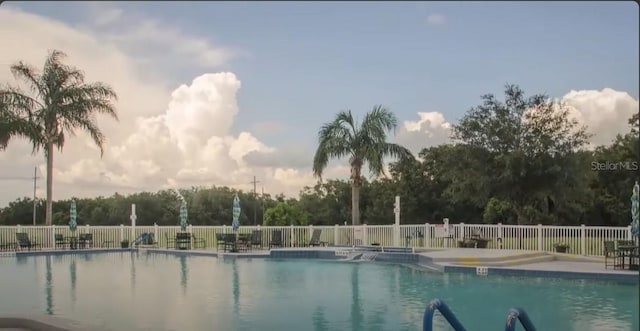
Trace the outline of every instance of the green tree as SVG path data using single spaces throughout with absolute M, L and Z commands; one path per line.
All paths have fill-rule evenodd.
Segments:
M 349 164 L 351 169 L 352 201 L 352 225 L 360 225 L 360 190 L 363 180 L 361 173 L 363 166 L 367 164 L 372 175 L 377 176 L 384 175 L 384 157 L 402 158 L 413 157 L 407 149 L 399 145 L 387 142 L 388 133 L 397 129 L 397 117 L 387 109 L 381 106 L 376 106 L 366 114 L 359 126 L 350 111 L 342 111 L 337 114 L 334 120 L 323 125 L 319 131 L 318 136 L 319 144 L 315 153 L 313 164 L 313 171 L 315 176 L 321 179 L 322 174 L 330 159 L 337 159 L 349 156 Z
M 264 226 L 269 226 L 300 225 L 308 225 L 308 218 L 306 214 L 299 208 L 294 204 L 281 202 L 270 208 L 265 212 Z
M 526 99 L 523 91 L 515 85 L 506 85 L 504 102 L 497 100 L 491 93 L 482 97 L 484 103 L 469 110 L 454 128 L 453 133 L 454 139 L 471 147 L 474 154 L 464 157 L 471 162 L 452 162 L 450 172 L 459 174 L 451 189 L 455 190 L 458 196 L 479 201 L 494 197 L 509 203 L 514 209 L 517 224 L 534 222 L 530 208 L 536 208 L 551 195 L 573 186 L 571 182 L 576 179 L 571 176 L 571 156 L 586 143 L 588 136 L 585 127 L 580 127 L 577 122 L 569 117 L 569 110 L 561 104 L 550 101 L 546 95 L 535 95 Z M 473 192 L 472 187 L 481 188 L 482 192 Z
M 6 146 L 11 137 L 18 136 L 26 136 L 33 144 L 35 150 L 44 149 L 47 167 L 45 222 L 47 226 L 52 224 L 53 175 L 54 147 L 62 151 L 65 141 L 65 135 L 69 134 L 73 135 L 75 130 L 79 129 L 87 132 L 103 154 L 103 145 L 105 138 L 95 119 L 95 114 L 106 114 L 117 120 L 117 114 L 113 103 L 116 99 L 116 93 L 107 85 L 100 83 L 85 83 L 84 74 L 76 68 L 62 63 L 65 53 L 54 49 L 48 56 L 41 71 L 23 62 L 19 62 L 11 66 L 11 71 L 16 79 L 23 81 L 30 87 L 28 93 L 17 87 L 8 86 L 0 90 L 0 101 L 3 117 L 12 119 L 6 127 L 0 129 L 0 146 Z

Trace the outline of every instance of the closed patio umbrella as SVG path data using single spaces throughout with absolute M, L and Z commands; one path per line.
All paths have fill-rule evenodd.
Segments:
M 180 224 L 181 232 L 186 232 L 186 230 L 188 223 L 188 217 L 187 204 L 186 200 L 182 197 L 181 198 L 181 203 L 179 215 L 180 215 Z
M 637 180 L 633 188 L 633 192 L 631 198 L 631 217 L 632 215 L 631 230 L 632 234 L 636 239 L 639 233 L 640 209 L 640 187 Z
M 77 211 L 75 199 L 72 199 L 70 209 L 70 215 L 69 228 L 72 233 L 76 232 L 77 226 Z
M 233 231 L 237 231 L 240 225 L 239 220 L 239 219 L 241 212 L 240 201 L 238 196 L 236 192 L 233 201 L 233 218 L 232 225 Z

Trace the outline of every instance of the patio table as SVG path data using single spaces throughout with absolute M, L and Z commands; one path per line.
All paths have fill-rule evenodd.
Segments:
M 622 245 L 617 247 L 620 254 L 622 261 L 621 265 L 622 269 L 625 269 L 625 264 L 627 257 L 629 260 L 629 265 L 628 263 L 629 270 L 638 270 L 639 259 L 638 254 L 640 250 L 640 246 L 630 245 Z

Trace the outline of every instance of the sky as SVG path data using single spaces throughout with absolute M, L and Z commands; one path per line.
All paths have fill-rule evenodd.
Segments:
M 319 127 L 341 110 L 351 109 L 360 118 L 375 105 L 382 104 L 396 113 L 401 125 L 393 140 L 417 152 L 423 148 L 450 142 L 450 128 L 472 107 L 481 103 L 480 96 L 491 92 L 501 98 L 505 83 L 517 84 L 528 94 L 544 93 L 568 104 L 574 117 L 590 128 L 592 145 L 610 144 L 616 134 L 628 132 L 627 118 L 638 111 L 639 71 L 639 11 L 636 3 L 632 2 L 117 2 L 4 2 L 0 6 L 0 84 L 16 84 L 8 67 L 20 60 L 41 68 L 48 51 L 56 48 L 68 54 L 65 61 L 85 71 L 87 81 L 102 81 L 112 86 L 118 94 L 119 123 L 106 117 L 97 119 L 108 138 L 103 158 L 85 133 L 78 132 L 54 158 L 54 199 L 197 186 L 223 185 L 250 191 L 254 175 L 266 193 L 296 196 L 304 186 L 316 183 L 310 170 Z M 40 178 L 45 176 L 44 155 L 32 155 L 28 142 L 17 139 L 0 156 L 0 207 L 19 197 L 33 195 L 33 182 L 28 179 L 37 167 Z M 345 159 L 330 163 L 324 177 L 347 179 L 349 174 Z M 37 196 L 44 197 L 45 179 L 38 181 Z

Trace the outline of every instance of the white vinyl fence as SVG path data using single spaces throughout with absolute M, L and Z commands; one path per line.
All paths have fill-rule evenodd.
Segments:
M 239 233 L 251 234 L 255 230 L 261 230 L 262 244 L 267 248 L 274 231 L 281 231 L 283 247 L 304 246 L 308 243 L 314 229 L 321 229 L 320 241 L 332 245 L 365 245 L 402 246 L 420 248 L 438 248 L 457 247 L 459 241 L 472 236 L 478 236 L 490 240 L 487 248 L 500 249 L 511 249 L 533 251 L 554 251 L 554 244 L 564 243 L 569 246 L 568 253 L 591 256 L 603 256 L 603 242 L 607 240 L 632 240 L 631 227 L 579 226 L 570 226 L 479 224 L 451 224 L 449 229 L 443 233 L 443 224 L 427 224 L 410 225 L 312 226 L 240 226 Z M 180 230 L 179 226 L 92 226 L 87 225 L 78 227 L 76 234 L 89 233 L 93 235 L 94 247 L 119 247 L 122 240 L 131 242 L 143 233 L 153 233 L 160 247 L 166 247 L 169 238 L 175 238 L 175 234 Z M 66 238 L 72 234 L 67 226 L 19 226 L 0 226 L 0 245 L 15 242 L 15 234 L 19 232 L 27 233 L 32 241 L 47 249 L 52 249 L 55 245 L 54 234 L 61 234 Z M 230 226 L 190 226 L 186 230 L 198 239 L 204 239 L 205 247 L 211 249 L 216 247 L 216 234 L 233 232 Z

